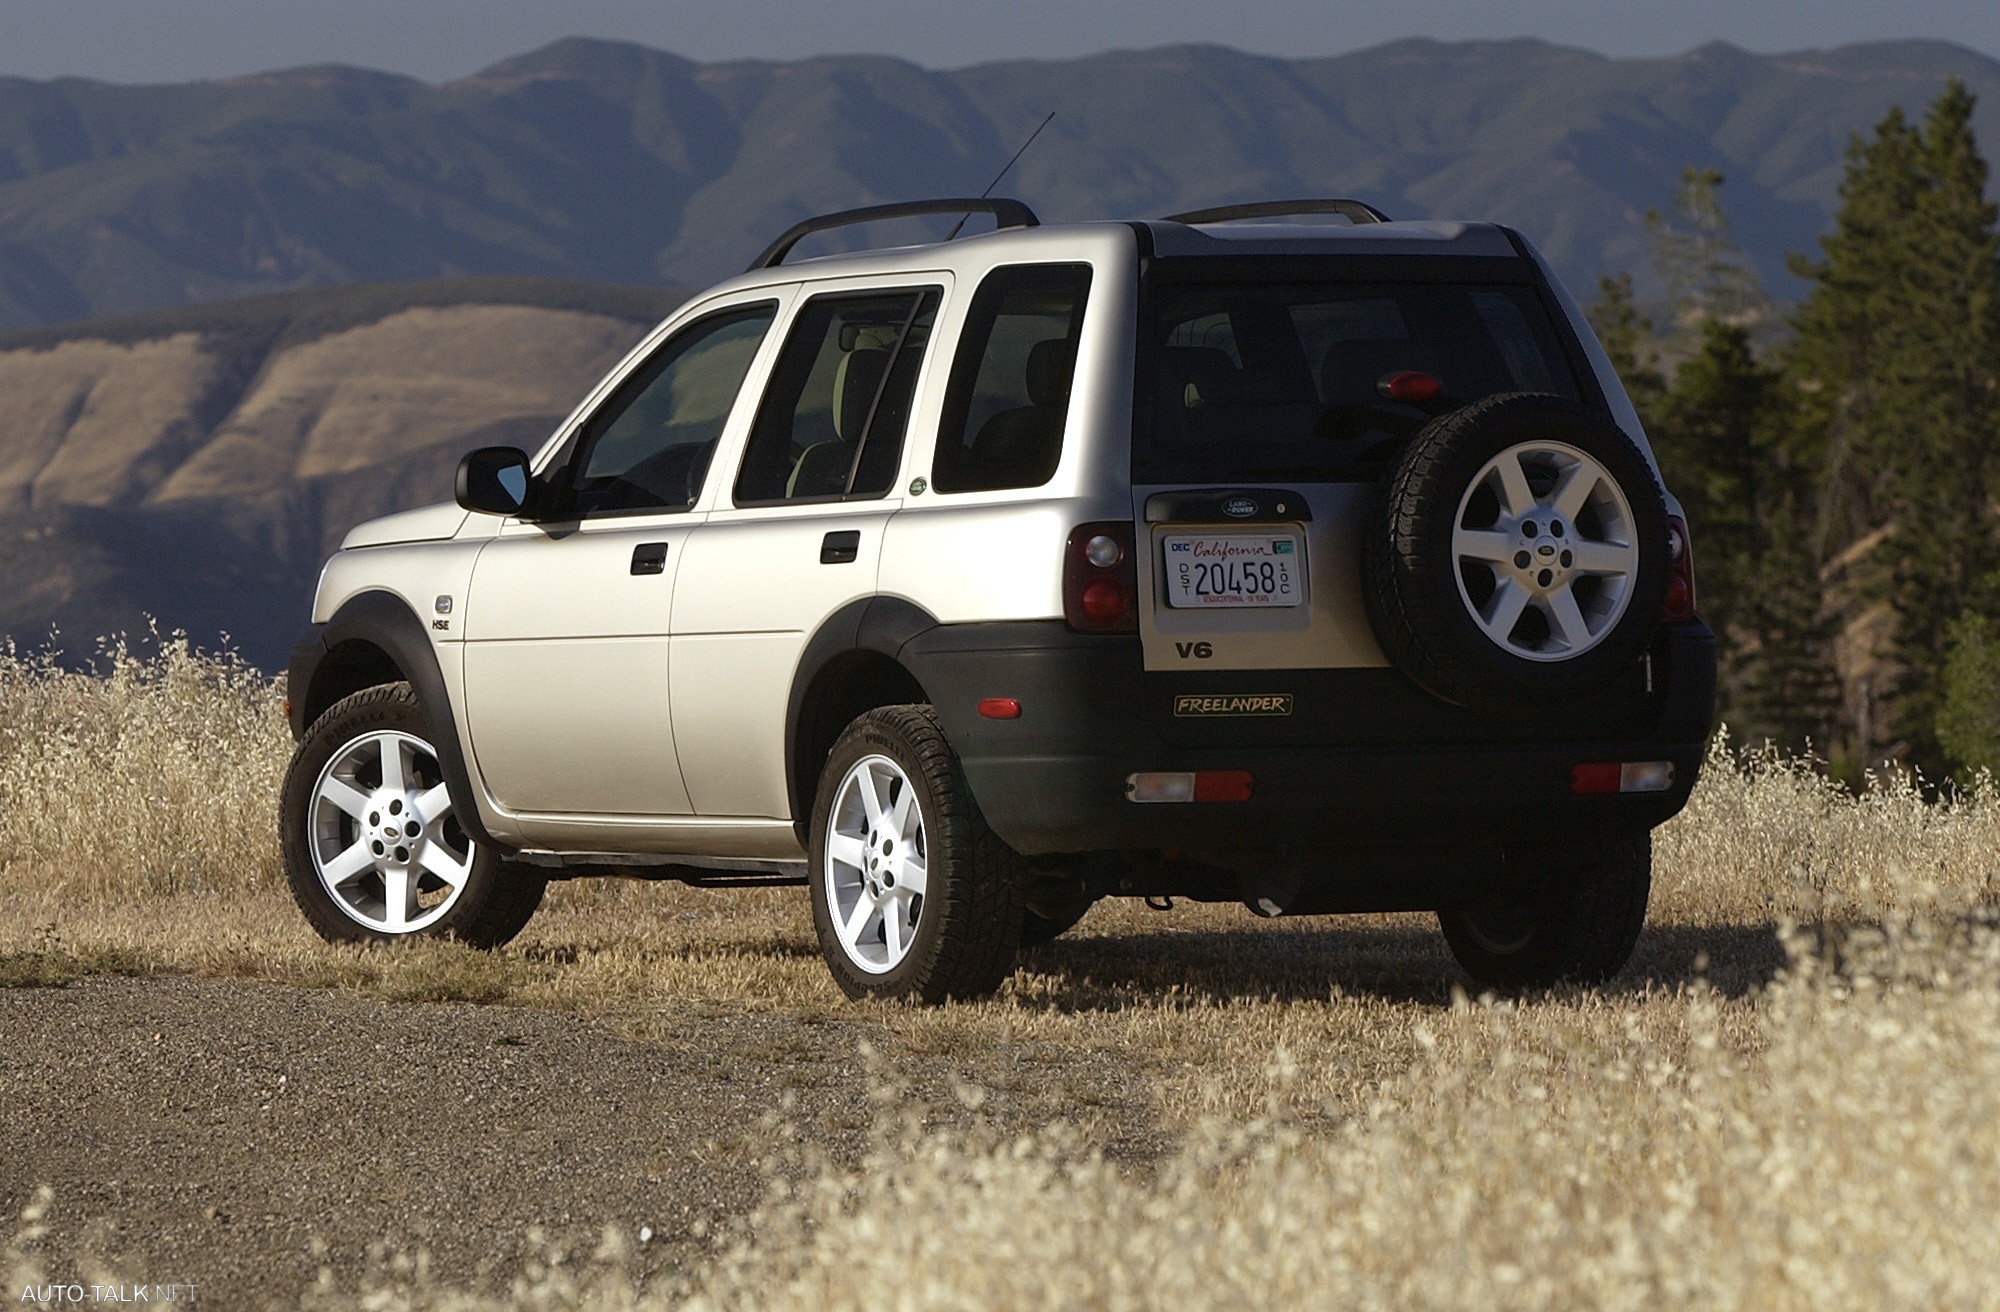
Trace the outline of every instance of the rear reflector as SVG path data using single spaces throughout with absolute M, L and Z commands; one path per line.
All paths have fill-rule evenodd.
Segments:
M 1672 787 L 1675 772 L 1673 763 L 1665 761 L 1578 764 L 1572 768 L 1571 790 L 1576 794 L 1650 793 L 1667 791 Z
M 992 719 L 1018 719 L 1021 714 L 1021 706 L 1016 698 L 983 698 L 978 704 L 978 712 L 982 717 Z
M 1252 790 L 1252 775 L 1245 771 L 1201 771 L 1197 772 L 1140 772 L 1128 776 L 1126 793 L 1128 800 L 1140 803 L 1236 802 L 1249 801 Z

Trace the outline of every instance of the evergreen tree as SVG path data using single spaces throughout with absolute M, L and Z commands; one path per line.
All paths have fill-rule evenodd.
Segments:
M 1709 318 L 1701 324 L 1698 350 L 1679 367 L 1654 427 L 1656 455 L 1687 512 L 1696 548 L 1702 611 L 1721 638 L 1720 714 L 1746 741 L 1773 738 L 1795 747 L 1828 741 L 1837 714 L 1838 690 L 1830 658 L 1831 634 L 1813 556 L 1801 530 L 1802 507 L 1810 503 L 1811 480 L 1788 462 L 1785 449 L 1785 393 L 1780 372 L 1756 359 L 1747 325 Z
M 1952 622 L 1962 611 L 1991 605 L 1991 581 L 2000 562 L 1990 509 L 1995 437 L 2000 435 L 2000 243 L 1995 237 L 1996 208 L 1985 199 L 1987 170 L 1970 130 L 1975 99 L 1956 81 L 1929 113 L 1921 137 L 1928 184 L 1921 192 L 1904 241 L 1907 323 L 1884 360 L 1880 436 L 1894 460 L 1891 488 L 1898 530 L 1884 543 L 1896 617 L 1896 654 L 1903 671 L 1895 719 L 1921 763 L 1937 768 L 1943 758 L 1936 731 Z
M 1794 454 L 1821 467 L 1820 555 L 1883 526 L 1890 529 L 1869 559 L 1868 578 L 1895 615 L 1896 680 L 1889 691 L 1885 742 L 1899 742 L 1912 760 L 1935 773 L 1946 763 L 1936 723 L 1952 622 L 1963 610 L 1991 604 L 1990 583 L 2000 562 L 1989 506 L 1994 483 L 1992 442 L 2000 427 L 2000 248 L 1995 240 L 1995 209 L 1983 198 L 1987 174 L 1969 126 L 1975 99 L 1955 80 L 1916 129 L 1893 111 L 1869 141 L 1851 146 L 1836 229 L 1823 240 L 1824 262 L 1801 267 L 1816 283 L 1798 318 L 1798 340 L 1789 362 L 1800 402 Z M 1864 756 L 1883 743 L 1861 743 Z
M 1638 312 L 1631 274 L 1599 278 L 1599 297 L 1586 312 L 1594 331 L 1621 380 L 1643 424 L 1651 430 L 1666 390 L 1666 380 L 1659 367 L 1659 355 L 1652 322 Z
M 1685 167 L 1669 216 L 1651 208 L 1644 219 L 1653 243 L 1653 259 L 1666 287 L 1674 318 L 1674 331 L 1690 349 L 1704 324 L 1714 320 L 1741 325 L 1754 324 L 1768 315 L 1769 297 L 1730 235 L 1730 226 L 1720 198 L 1725 176 L 1716 168 Z
M 1814 285 L 1794 317 L 1795 337 L 1785 363 L 1795 391 L 1794 458 L 1820 472 L 1814 550 L 1822 559 L 1875 528 L 1885 517 L 1887 470 L 1872 459 L 1857 458 L 1870 447 L 1869 426 L 1879 406 L 1875 364 L 1894 335 L 1902 289 L 1896 247 L 1922 185 L 1919 140 L 1899 107 L 1892 108 L 1869 139 L 1851 138 L 1834 228 L 1820 239 L 1824 259 L 1816 263 L 1795 256 L 1791 270 Z

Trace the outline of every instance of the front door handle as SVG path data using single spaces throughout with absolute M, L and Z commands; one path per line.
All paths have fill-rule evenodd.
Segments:
M 820 554 L 820 564 L 852 563 L 858 559 L 860 532 L 856 530 L 827 532 L 823 537 Z
M 644 575 L 663 575 L 668 551 L 668 543 L 645 543 L 634 547 L 630 564 L 630 573 L 635 576 Z

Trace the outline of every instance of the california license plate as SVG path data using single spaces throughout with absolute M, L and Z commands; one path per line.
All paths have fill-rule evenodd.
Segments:
M 1280 534 L 1190 534 L 1166 536 L 1163 540 L 1167 601 L 1174 608 L 1216 608 L 1291 607 L 1303 604 L 1302 546 L 1298 537 Z

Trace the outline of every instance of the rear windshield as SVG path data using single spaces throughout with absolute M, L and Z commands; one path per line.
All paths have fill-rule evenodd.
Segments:
M 1535 289 L 1517 285 L 1266 283 L 1241 285 L 1156 283 L 1142 339 L 1133 452 L 1134 483 L 1367 480 L 1378 476 L 1407 439 L 1437 415 L 1497 392 L 1536 391 L 1578 399 L 1577 380 Z M 1407 372 L 1430 375 L 1443 389 L 1430 400 L 1392 400 L 1387 380 Z

